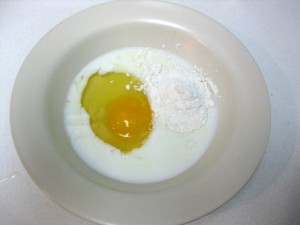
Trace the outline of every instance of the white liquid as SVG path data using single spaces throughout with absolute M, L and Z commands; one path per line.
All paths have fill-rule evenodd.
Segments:
M 177 132 L 169 129 L 165 125 L 154 116 L 153 129 L 143 146 L 125 155 L 110 145 L 104 142 L 95 135 L 90 127 L 89 116 L 81 106 L 81 95 L 89 77 L 96 71 L 101 71 L 102 74 L 111 71 L 130 73 L 135 75 L 147 85 L 147 77 L 149 77 L 137 64 L 137 54 L 144 50 L 143 48 L 127 48 L 125 49 L 120 49 L 102 56 L 94 60 L 85 67 L 81 71 L 71 84 L 65 108 L 65 126 L 72 145 L 78 156 L 92 168 L 105 176 L 121 181 L 131 183 L 149 183 L 161 181 L 175 176 L 185 171 L 195 164 L 201 157 L 209 145 L 214 135 L 216 126 L 217 115 L 217 111 L 215 107 L 209 109 L 205 124 L 201 128 L 191 132 Z M 177 56 L 162 50 L 150 49 L 152 56 L 145 59 L 143 63 L 153 63 L 153 59 L 157 59 L 164 67 L 172 69 L 176 65 L 180 65 L 181 68 L 188 69 L 193 69 L 193 66 Z

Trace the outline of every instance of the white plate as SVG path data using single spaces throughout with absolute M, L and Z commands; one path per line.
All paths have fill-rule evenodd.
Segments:
M 11 101 L 11 125 L 14 142 L 20 157 L 29 174 L 42 190 L 62 207 L 86 219 L 100 223 L 133 224 L 179 224 L 196 219 L 217 208 L 238 192 L 251 176 L 261 159 L 268 140 L 270 125 L 270 107 L 267 90 L 258 66 L 243 45 L 229 32 L 213 20 L 193 10 L 176 5 L 154 1 L 120 1 L 93 7 L 71 17 L 50 31 L 33 49 L 25 61 L 16 80 Z M 194 167 L 182 174 L 172 179 L 158 183 L 146 185 L 126 184 L 109 179 L 93 171 L 80 160 L 71 148 L 63 126 L 63 107 L 70 82 L 82 67 L 98 56 L 110 50 L 131 46 L 139 46 L 164 48 L 175 53 L 195 64 L 200 65 L 209 71 L 209 75 L 219 88 L 221 97 L 217 101 L 218 119 L 217 132 L 211 144 L 204 155 Z

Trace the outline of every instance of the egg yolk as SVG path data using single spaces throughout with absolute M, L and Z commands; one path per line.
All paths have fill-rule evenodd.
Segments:
M 89 79 L 86 86 L 83 91 L 81 101 L 82 106 L 90 116 L 90 124 L 94 134 L 105 142 L 117 148 L 124 153 L 128 152 L 135 148 L 141 147 L 151 131 L 152 127 L 152 112 L 147 97 L 142 89 L 142 83 L 135 77 L 129 74 L 113 72 L 110 72 L 100 76 L 98 73 L 93 74 Z

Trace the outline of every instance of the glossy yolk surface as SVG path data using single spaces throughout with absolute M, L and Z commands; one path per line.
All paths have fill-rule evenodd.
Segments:
M 112 72 L 108 73 L 103 75 L 96 73 L 90 77 L 82 94 L 81 103 L 84 108 L 90 117 L 90 124 L 92 129 L 96 136 L 97 136 L 105 142 L 117 148 L 125 153 L 135 148 L 141 147 L 151 131 L 152 127 L 152 112 L 147 97 L 142 89 L 142 83 L 135 77 L 129 74 Z

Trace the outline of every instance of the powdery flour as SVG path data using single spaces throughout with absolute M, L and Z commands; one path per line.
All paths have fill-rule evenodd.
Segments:
M 149 96 L 152 108 L 155 113 L 155 117 L 160 120 L 161 123 L 170 129 L 179 132 L 187 132 L 194 131 L 202 127 L 206 123 L 209 111 L 215 104 L 215 98 L 218 92 L 217 88 L 205 75 L 202 69 L 196 66 L 191 66 L 191 70 L 178 66 L 170 68 L 165 67 L 161 64 L 154 61 L 150 65 L 147 59 L 147 63 L 143 63 L 150 54 L 154 58 L 150 50 L 145 49 L 139 53 L 136 62 L 136 66 L 146 75 L 145 90 Z

